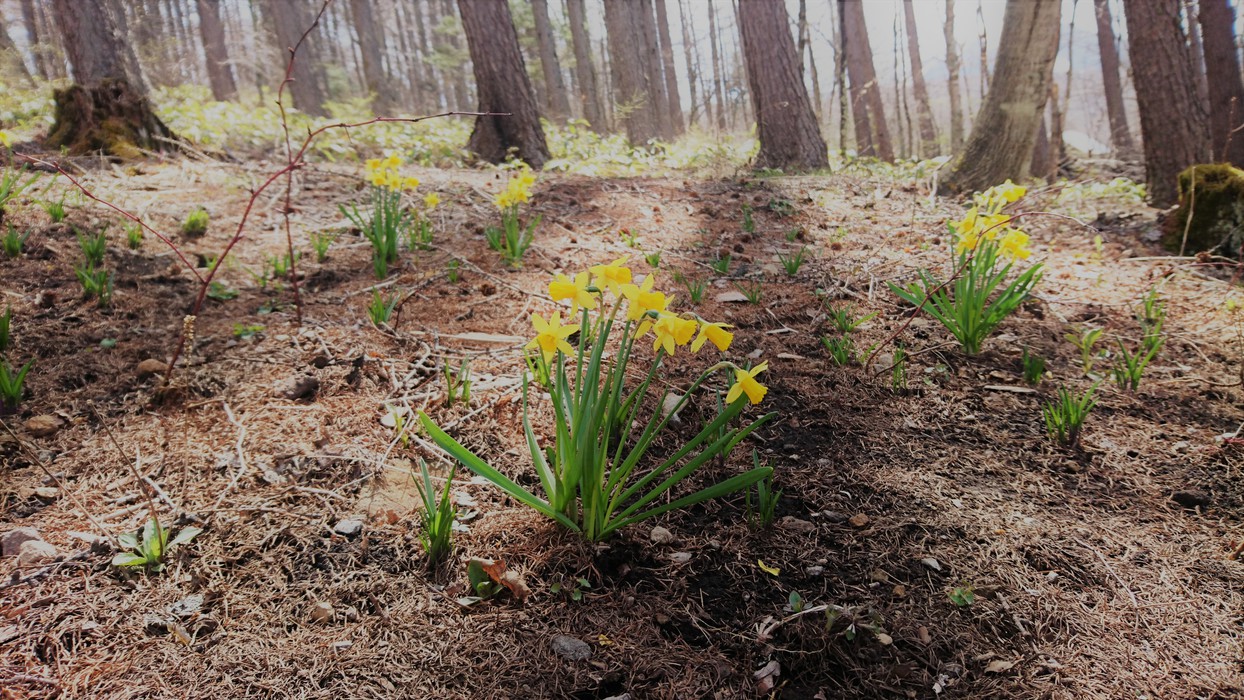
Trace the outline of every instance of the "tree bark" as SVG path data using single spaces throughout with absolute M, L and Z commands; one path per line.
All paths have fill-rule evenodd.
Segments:
M 726 127 L 725 106 L 723 95 L 723 85 L 724 79 L 722 69 L 722 63 L 720 55 L 718 34 L 716 24 L 716 16 L 715 3 L 708 3 L 708 9 L 711 57 L 713 68 L 713 86 L 716 105 L 716 124 L 718 131 L 724 131 Z
M 17 49 L 16 45 L 9 34 L 1 15 L 0 18 L 0 69 L 7 73 L 16 74 L 24 83 L 33 84 L 33 80 L 21 54 Z
M 549 15 L 547 0 L 531 0 L 538 53 L 547 93 L 547 106 L 548 116 L 555 121 L 564 121 L 571 114 L 568 96 L 556 50 L 555 38 Z
M 854 32 L 849 23 L 850 12 L 846 6 L 851 0 L 839 0 L 839 35 L 842 48 L 842 65 L 844 94 L 848 94 L 854 132 L 857 157 L 877 157 L 877 152 L 873 139 L 871 120 L 863 94 L 864 83 L 860 80 L 851 78 L 849 66 L 853 56 L 855 39 L 851 38 Z
M 605 120 L 597 77 L 597 73 L 592 61 L 590 37 L 587 30 L 585 4 L 585 0 L 567 0 L 567 14 L 570 25 L 572 46 L 575 58 L 575 70 L 580 91 L 584 118 L 596 133 L 605 133 L 608 126 Z
M 1128 124 L 1120 77 L 1120 62 L 1109 4 L 1109 0 L 1094 0 L 1096 20 L 1098 45 L 1103 77 L 1103 88 L 1111 134 L 1111 144 L 1116 153 L 1124 157 L 1129 157 L 1135 153 L 1135 144 Z
M 1031 166 L 1031 171 L 1034 176 L 1045 178 L 1049 177 L 1055 169 L 1044 114 L 1042 114 L 1034 143 Z
M 470 102 L 470 90 L 466 80 L 465 60 L 459 60 L 450 71 L 454 100 L 453 109 L 466 109 Z M 446 38 L 446 44 L 452 56 L 459 56 L 462 52 L 462 47 L 459 38 L 460 31 L 448 31 Z M 452 21 L 456 19 L 453 0 L 441 0 L 443 15 Z M 461 0 L 459 0 L 459 15 L 461 6 Z
M 819 131 L 815 115 L 799 70 L 800 61 L 790 31 L 784 0 L 747 0 L 739 5 L 739 19 L 750 90 L 760 144 L 760 149 L 755 162 L 756 168 L 808 169 L 828 167 L 827 149 Z
M 208 77 L 214 99 L 220 102 L 237 99 L 237 89 L 225 39 L 225 33 L 220 14 L 220 0 L 197 0 L 197 10 L 199 18 L 199 27 L 206 55 Z
M 666 92 L 666 82 L 663 75 L 663 67 L 653 0 L 639 0 L 638 14 L 642 30 L 643 46 L 641 52 L 642 70 L 647 92 L 651 99 L 651 106 L 659 137 L 664 140 L 671 139 L 674 132 L 670 117 L 668 96 Z
M 1230 162 L 1238 168 L 1244 168 L 1244 129 L 1237 131 L 1244 122 L 1244 82 L 1241 78 L 1241 67 L 1235 44 L 1234 28 L 1236 19 L 1234 10 L 1228 0 L 1200 0 L 1199 18 L 1201 23 L 1210 102 L 1210 133 L 1212 148 L 1212 160 Z
M 909 59 L 912 73 L 913 89 L 917 105 L 918 120 L 921 143 L 920 155 L 926 158 L 938 155 L 940 150 L 937 143 L 937 134 L 924 75 L 915 15 L 912 0 L 904 0 L 904 12 L 907 35 Z
M 963 145 L 964 131 L 963 110 L 959 86 L 960 76 L 960 61 L 957 42 L 954 33 L 954 0 L 946 0 L 946 18 L 943 29 L 946 46 L 947 66 L 949 74 L 948 87 L 950 106 L 950 144 L 952 153 L 959 153 Z
M 389 77 L 383 69 L 383 55 L 385 51 L 384 34 L 375 21 L 372 0 L 350 0 L 351 18 L 358 36 L 358 42 L 363 75 L 367 91 L 373 95 L 372 108 L 377 115 L 391 115 L 395 108 L 393 91 L 389 82 Z
M 326 78 L 323 70 L 324 66 L 315 34 L 313 31 L 298 50 L 297 59 L 294 63 L 291 83 L 287 86 L 295 107 L 306 114 L 317 117 L 328 116 L 324 107 Z M 283 79 L 290 56 L 290 51 L 311 25 L 312 19 L 306 0 L 264 0 L 264 12 L 271 18 L 277 44 L 279 74 Z
M 1178 200 L 1177 177 L 1187 166 L 1207 162 L 1209 154 L 1204 104 L 1197 99 L 1194 71 L 1181 24 L 1180 0 L 1146 0 L 1126 5 L 1126 20 L 1132 69 L 1139 108 L 1148 188 L 1151 203 L 1157 207 L 1168 207 Z
M 38 25 L 38 17 L 34 7 L 33 0 L 21 0 L 20 6 L 23 23 L 34 64 L 36 73 L 44 80 L 52 80 L 52 74 L 48 65 L 49 61 L 46 50 L 41 41 Z
M 624 125 L 629 141 L 635 145 L 645 145 L 649 140 L 662 136 L 655 106 L 655 96 L 651 94 L 646 57 L 647 47 L 642 37 L 642 14 L 646 6 L 642 0 L 614 0 L 605 4 L 605 19 L 607 30 L 616 119 Z
M 697 82 L 699 78 L 697 67 L 695 43 L 686 16 L 683 0 L 676 0 L 678 5 L 684 52 L 684 60 L 688 77 L 690 102 L 687 120 L 689 126 L 696 125 L 699 115 L 698 90 Z
M 1197 94 L 1204 103 L 1208 103 L 1209 97 L 1209 90 L 1207 82 L 1204 50 L 1198 18 L 1198 0 L 1183 0 L 1184 17 L 1186 22 L 1187 44 L 1196 85 Z
M 877 79 L 864 14 L 863 4 L 858 0 L 845 0 L 839 4 L 842 11 L 844 34 L 851 36 L 846 46 L 846 59 L 848 76 L 853 92 L 863 104 L 868 113 L 868 121 L 871 128 L 871 142 L 875 148 L 875 156 L 890 163 L 894 160 L 894 151 L 883 102 L 880 84 Z M 857 121 L 857 140 L 859 136 L 860 125 Z
M 667 11 L 666 0 L 655 0 L 656 22 L 661 49 L 662 71 L 664 78 L 668 117 L 673 136 L 681 135 L 685 130 L 683 119 L 683 113 L 674 60 L 674 56 L 671 37 L 669 29 L 669 20 Z
M 1029 176 L 1035 140 L 1052 83 L 1052 68 L 1059 46 L 1061 3 L 1010 0 L 1006 7 L 992 83 L 994 87 L 987 94 L 962 155 L 944 182 L 944 189 L 953 192 L 979 191 L 1009 179 L 1017 180 Z
M 504 162 L 512 148 L 531 168 L 540 169 L 550 156 L 540 121 L 534 92 L 528 76 L 507 0 L 459 0 L 458 6 L 474 70 L 479 112 L 509 112 L 510 116 L 478 116 L 466 148 L 483 160 L 494 163 Z

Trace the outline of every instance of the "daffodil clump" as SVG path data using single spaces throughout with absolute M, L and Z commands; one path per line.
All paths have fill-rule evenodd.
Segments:
M 905 288 L 890 282 L 890 289 L 902 299 L 926 310 L 948 329 L 967 355 L 979 354 L 984 339 L 1027 298 L 1042 276 L 1042 263 L 1036 263 L 1017 273 L 1007 282 L 1017 262 L 1030 259 L 1029 235 L 1014 225 L 1017 221 L 1004 210 L 1025 196 L 1026 189 L 1008 181 L 974 196 L 974 204 L 961 219 L 948 223 L 954 247 L 954 269 L 950 281 L 944 283 L 927 270 L 920 271 L 920 280 Z
M 494 202 L 501 214 L 502 220 L 502 228 L 489 227 L 485 232 L 490 247 L 500 252 L 504 260 L 513 268 L 521 264 L 521 259 L 534 240 L 534 232 L 541 219 L 537 214 L 524 228 L 520 221 L 520 207 L 531 200 L 530 188 L 536 181 L 535 174 L 525 168 L 511 177 L 505 189 L 496 195 Z
M 549 299 L 561 307 L 547 315 L 535 312 L 531 319 L 535 334 L 527 346 L 547 369 L 555 430 L 550 443 L 542 445 L 532 429 L 529 380 L 525 375 L 523 425 L 529 450 L 542 490 L 542 496 L 515 483 L 450 437 L 423 413 L 419 418 L 433 440 L 456 459 L 521 502 L 592 541 L 604 540 L 621 528 L 663 513 L 748 488 L 773 472 L 769 467 L 758 467 L 684 496 L 670 492 L 705 464 L 718 457 L 725 458 L 742 440 L 775 415 L 771 413 L 743 425 L 731 427 L 746 406 L 762 402 L 767 392 L 759 377 L 768 363 L 743 368 L 723 359 L 706 369 L 680 397 L 665 390 L 652 407 L 645 401 L 654 383 L 661 387 L 661 369 L 669 357 L 699 352 L 709 345 L 724 353 L 734 340 L 728 325 L 671 310 L 674 299 L 656 287 L 653 273 L 637 281 L 623 259 L 571 275 L 558 275 L 548 284 Z M 672 419 L 709 378 L 724 371 L 731 381 L 718 414 L 681 446 L 658 455 L 649 454 L 656 440 Z M 642 352 L 651 342 L 653 357 L 646 370 L 630 374 L 637 346 Z
M 422 197 L 422 207 L 415 210 L 414 216 L 415 218 L 414 225 L 411 230 L 408 246 L 411 250 L 430 250 L 434 238 L 434 234 L 431 219 L 432 212 L 440 205 L 440 195 L 435 192 L 429 192 Z
M 398 261 L 398 241 L 412 229 L 416 217 L 402 207 L 403 192 L 417 189 L 420 183 L 417 178 L 404 176 L 399 171 L 402 164 L 402 159 L 394 154 L 382 159 L 368 159 L 365 165 L 365 176 L 370 185 L 371 212 L 369 217 L 361 213 L 354 204 L 347 210 L 343 204 L 340 208 L 343 215 L 362 232 L 373 247 L 373 269 L 378 279 L 387 276 L 389 266 Z

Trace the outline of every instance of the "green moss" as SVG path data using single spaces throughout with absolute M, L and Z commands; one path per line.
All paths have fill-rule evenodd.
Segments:
M 1244 171 L 1227 164 L 1201 164 L 1188 168 L 1179 175 L 1178 182 L 1180 201 L 1178 209 L 1167 219 L 1163 244 L 1170 251 L 1192 254 L 1204 251 L 1216 252 L 1230 256 L 1237 256 L 1244 241 Z

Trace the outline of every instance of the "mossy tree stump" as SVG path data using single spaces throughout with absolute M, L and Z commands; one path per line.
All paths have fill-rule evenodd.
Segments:
M 1208 252 L 1239 258 L 1244 244 L 1244 171 L 1225 163 L 1195 165 L 1184 170 L 1178 177 L 1179 207 L 1166 221 L 1163 244 L 1171 252 L 1189 254 Z
M 100 152 L 125 159 L 140 158 L 144 151 L 175 151 L 174 134 L 154 113 L 147 98 L 122 79 L 107 79 L 94 86 L 74 85 L 54 92 L 54 123 L 47 138 L 47 145 L 52 148 L 62 148 L 74 156 Z

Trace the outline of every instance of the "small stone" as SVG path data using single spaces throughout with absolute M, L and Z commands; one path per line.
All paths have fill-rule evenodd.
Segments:
M 798 533 L 808 533 L 813 532 L 817 529 L 814 523 L 791 516 L 785 516 L 778 521 L 778 526 L 785 530 Z
M 144 379 L 159 374 L 163 374 L 167 372 L 168 366 L 166 363 L 155 359 L 144 359 L 138 365 L 137 369 L 138 379 Z
M 893 595 L 897 597 L 904 597 L 906 594 L 906 587 L 902 584 L 896 584 L 892 590 Z
M 19 554 L 22 544 L 28 541 L 42 541 L 41 535 L 35 528 L 29 527 L 19 527 L 7 531 L 0 535 L 0 552 L 5 556 L 15 556 Z
M 60 490 L 55 487 L 38 487 L 33 490 L 34 496 L 40 500 L 49 503 L 58 500 L 60 497 Z
M 1177 441 L 1172 447 L 1173 451 L 1179 454 L 1185 454 L 1189 451 L 1191 447 L 1191 443 L 1188 441 Z
M 843 513 L 835 511 L 827 510 L 813 516 L 814 517 L 820 517 L 831 523 L 843 523 L 849 521 L 849 516 Z
M 673 563 L 680 564 L 688 562 L 692 556 L 691 552 L 675 552 L 670 554 L 669 558 Z
M 320 601 L 313 605 L 309 613 L 309 619 L 313 622 L 322 624 L 326 624 L 332 622 L 334 615 L 334 609 L 330 602 Z
M 168 611 L 171 615 L 182 618 L 190 617 L 200 611 L 204 603 L 204 596 L 200 594 L 194 594 L 175 602 L 169 606 Z
M 56 433 L 65 425 L 65 421 L 58 416 L 49 414 L 36 416 L 26 420 L 23 424 L 27 432 L 36 438 L 48 437 Z
M 920 560 L 921 564 L 934 571 L 940 572 L 942 571 L 942 567 L 940 563 L 936 558 L 931 557 L 927 557 Z
M 849 524 L 857 528 L 862 528 L 866 527 L 870 524 L 871 520 L 866 514 L 858 514 L 850 517 L 848 520 Z
M 805 568 L 805 574 L 810 577 L 818 577 L 822 575 L 824 571 L 824 566 L 809 566 Z
M 565 659 L 573 661 L 580 661 L 589 659 L 592 654 L 592 650 L 589 644 L 576 638 L 565 635 L 557 635 L 552 640 L 551 645 L 554 652 L 559 656 Z
M 658 545 L 669 544 L 674 541 L 674 537 L 671 531 L 661 526 L 654 526 L 650 533 L 650 538 L 653 543 Z
M 353 642 L 346 640 L 334 641 L 331 646 L 336 650 L 339 651 L 346 649 L 352 646 Z
M 359 620 L 360 616 L 358 609 L 354 606 L 347 606 L 343 612 L 343 618 L 348 622 L 356 622 Z
M 55 559 L 58 555 L 56 548 L 52 545 L 41 540 L 29 540 L 20 544 L 17 562 L 18 567 L 38 565 Z
M 1180 505 L 1188 509 L 1205 508 L 1210 504 L 1211 499 L 1210 494 L 1203 491 L 1195 490 L 1181 490 L 1173 493 L 1171 499 Z
M 291 400 L 308 400 L 313 399 L 320 389 L 320 382 L 318 378 L 312 375 L 305 375 L 300 377 L 292 378 L 281 383 L 278 387 L 278 393 L 285 398 Z
M 339 535 L 347 537 L 352 537 L 359 534 L 362 531 L 364 524 L 363 520 L 359 518 L 350 518 L 339 521 L 334 527 L 334 532 Z
M 1056 581 L 1061 577 L 1056 571 L 1051 571 L 1046 574 L 1045 578 L 1048 582 L 1052 582 Z
M 628 693 L 622 693 L 624 694 L 613 696 L 608 697 L 604 700 L 631 700 L 632 696 Z

